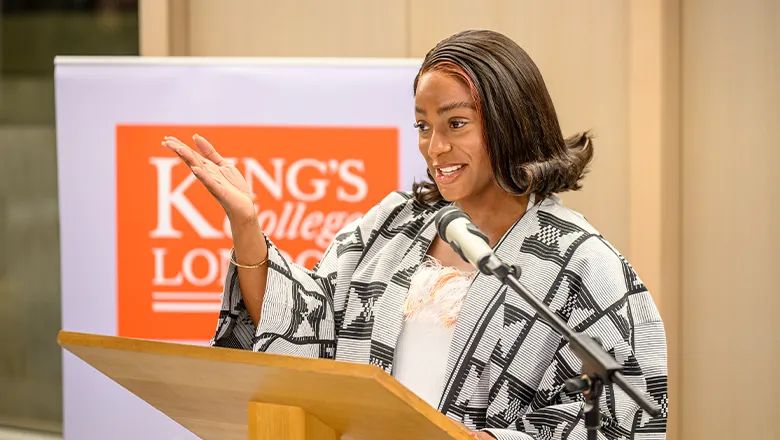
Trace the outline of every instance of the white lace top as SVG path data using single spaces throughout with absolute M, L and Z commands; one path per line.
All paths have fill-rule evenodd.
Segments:
M 450 345 L 457 320 L 467 292 L 476 272 L 465 274 L 453 268 L 441 266 L 437 260 L 428 257 L 413 275 L 407 299 L 403 307 L 405 320 L 396 348 L 393 366 L 393 376 L 408 388 L 432 406 L 437 408 L 442 394 Z

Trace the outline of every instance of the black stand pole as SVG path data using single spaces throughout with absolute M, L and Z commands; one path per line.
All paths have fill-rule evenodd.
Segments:
M 568 380 L 566 384 L 567 389 L 572 392 L 582 392 L 585 399 L 584 411 L 589 440 L 596 440 L 601 424 L 601 414 L 599 410 L 599 400 L 603 391 L 603 386 L 615 383 L 621 388 L 651 416 L 656 417 L 661 415 L 660 409 L 640 392 L 626 381 L 621 372 L 622 366 L 603 349 L 599 341 L 583 333 L 574 332 L 558 315 L 554 313 L 540 300 L 529 292 L 519 281 L 520 267 L 510 267 L 502 262 L 493 254 L 479 261 L 478 269 L 485 274 L 495 276 L 515 291 L 526 301 L 560 334 L 568 341 L 573 351 L 583 361 L 581 377 Z
M 601 426 L 601 415 L 599 407 L 600 399 L 603 389 L 603 383 L 597 378 L 593 378 L 587 375 L 584 375 L 579 378 L 575 378 L 568 380 L 566 384 L 567 390 L 574 392 L 582 392 L 584 396 L 585 400 L 584 404 L 585 424 L 588 434 L 588 440 L 597 440 L 599 430 Z

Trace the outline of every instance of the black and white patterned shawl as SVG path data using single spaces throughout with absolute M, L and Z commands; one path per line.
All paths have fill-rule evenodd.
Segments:
M 213 345 L 280 354 L 374 364 L 391 373 L 394 349 L 403 324 L 402 305 L 410 285 L 410 280 L 436 235 L 434 215 L 446 202 L 433 206 L 417 203 L 409 193 L 393 192 L 361 219 L 340 231 L 313 272 L 288 262 L 269 240 L 270 260 L 262 316 L 256 329 L 243 304 L 235 266 L 228 268 L 222 307 Z M 651 419 L 618 387 L 607 386 L 601 400 L 604 426 L 601 433 L 609 439 L 665 439 L 667 398 L 666 344 L 664 326 L 651 296 L 628 262 L 580 215 L 564 206 L 554 196 L 534 205 L 505 235 L 494 249 L 503 262 L 522 266 L 521 281 L 575 329 L 599 336 L 604 347 L 624 366 L 628 381 L 643 390 L 663 409 L 664 417 Z M 499 439 L 585 439 L 581 397 L 565 391 L 564 380 L 578 375 L 581 363 L 562 338 L 515 293 L 490 276 L 478 275 L 472 284 L 455 329 L 446 372 L 446 383 L 438 410 L 474 430 L 488 430 Z

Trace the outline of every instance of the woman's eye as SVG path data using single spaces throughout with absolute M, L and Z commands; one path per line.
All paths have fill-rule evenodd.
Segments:
M 450 122 L 451 128 L 455 129 L 460 128 L 461 128 L 466 125 L 466 122 L 464 121 L 460 121 L 456 120 Z
M 418 122 L 414 124 L 414 129 L 415 127 L 418 131 L 423 132 L 428 130 L 428 125 L 422 122 Z

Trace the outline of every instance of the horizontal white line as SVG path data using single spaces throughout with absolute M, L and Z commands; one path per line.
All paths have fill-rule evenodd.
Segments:
M 219 301 L 221 294 L 217 292 L 217 293 L 210 292 L 206 293 L 200 292 L 153 292 L 151 297 L 155 300 L 214 300 Z
M 347 66 L 369 67 L 381 66 L 404 67 L 408 66 L 419 67 L 422 63 L 422 59 L 414 58 L 347 57 L 302 57 L 298 58 L 290 57 L 163 57 L 141 56 L 55 56 L 54 65 L 180 65 L 191 66 L 195 65 L 222 66 L 236 65 L 241 66 Z
M 221 308 L 221 304 L 217 302 L 152 302 L 152 308 L 154 312 L 169 313 L 208 313 L 219 312 Z

